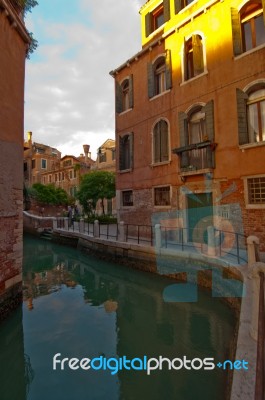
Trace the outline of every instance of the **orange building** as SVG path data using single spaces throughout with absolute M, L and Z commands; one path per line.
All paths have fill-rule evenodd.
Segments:
M 22 298 L 22 254 L 23 248 L 22 235 L 23 187 L 23 172 L 22 168 L 23 156 L 23 134 L 24 112 L 24 93 L 25 59 L 31 40 L 24 24 L 21 9 L 14 1 L 0 1 L 0 63 L 1 67 L 0 82 L 0 90 L 1 96 L 0 105 L 0 189 L 0 224 L 1 228 L 0 239 L 0 320 L 21 302 Z
M 119 219 L 128 223 L 151 224 L 154 214 L 178 210 L 180 217 L 178 225 L 190 229 L 212 225 L 225 229 L 259 236 L 265 249 L 265 49 L 265 9 L 264 0 L 251 1 L 187 0 L 148 0 L 140 10 L 142 31 L 142 49 L 123 64 L 110 72 L 115 80 L 117 167 L 117 210 Z

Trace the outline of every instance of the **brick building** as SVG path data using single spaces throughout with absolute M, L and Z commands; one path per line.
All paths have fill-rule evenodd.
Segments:
M 0 223 L 1 228 L 0 237 L 0 319 L 6 316 L 22 299 L 22 221 L 23 199 L 23 134 L 24 112 L 24 92 L 25 58 L 31 40 L 25 27 L 20 9 L 14 7 L 14 2 L 6 0 L 0 2 L 0 61 L 1 69 L 0 82 L 1 102 L 0 135 Z
M 254 234 L 260 237 L 265 250 L 265 58 L 265 9 L 264 0 L 250 1 L 186 0 L 149 0 L 140 9 L 142 32 L 142 49 L 123 64 L 110 72 L 115 80 L 116 134 L 117 156 L 117 209 L 119 218 L 128 223 L 151 224 L 154 215 L 160 213 L 170 213 L 177 210 L 180 217 L 176 223 L 190 231 L 197 227 L 204 229 L 210 224 L 225 230 Z

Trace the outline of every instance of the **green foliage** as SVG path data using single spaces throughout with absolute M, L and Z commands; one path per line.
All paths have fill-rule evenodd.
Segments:
M 84 175 L 82 178 L 79 192 L 77 193 L 77 197 L 83 207 L 85 212 L 91 214 L 92 210 L 95 209 L 97 201 L 100 200 L 102 201 L 103 215 L 104 213 L 103 199 L 112 199 L 115 195 L 115 177 L 114 173 L 106 171 L 93 171 Z
M 96 215 L 92 215 L 87 218 L 85 218 L 85 221 L 89 223 L 93 223 L 96 219 L 97 220 L 102 224 L 116 224 L 117 222 L 117 218 L 110 215 L 99 215 L 101 216 Z
M 53 185 L 52 184 L 48 185 L 44 185 L 40 183 L 36 183 L 35 185 L 34 183 L 32 187 L 28 193 L 38 201 L 43 204 L 65 205 L 68 204 L 68 196 L 66 192 L 61 188 L 57 188 Z

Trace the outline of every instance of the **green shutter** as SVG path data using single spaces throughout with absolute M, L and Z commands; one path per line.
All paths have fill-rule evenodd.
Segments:
M 160 126 L 159 121 L 155 126 L 153 132 L 153 150 L 154 154 L 153 155 L 154 159 L 154 163 L 160 162 L 160 138 L 161 134 L 160 130 Z
M 170 0 L 163 0 L 163 4 L 164 18 L 164 22 L 168 21 L 169 19 L 170 21 Z
M 129 135 L 129 143 L 130 159 L 130 163 L 129 168 L 132 169 L 133 169 L 134 163 L 134 135 L 135 134 L 131 133 Z
M 176 0 L 174 1 L 175 5 L 175 14 L 179 13 L 181 11 L 182 7 L 181 0 Z
M 123 166 L 123 138 L 119 136 L 119 170 L 123 170 L 124 169 Z
M 161 155 L 161 160 L 159 161 L 168 161 L 169 157 L 168 140 L 168 136 L 169 134 L 168 129 L 168 125 L 166 121 L 162 120 L 160 122 L 160 137 Z
M 232 31 L 233 47 L 234 55 L 237 56 L 241 54 L 242 54 L 242 40 L 241 31 L 240 14 L 239 14 L 237 9 L 233 8 L 231 8 L 231 15 Z
M 187 114 L 183 112 L 178 112 L 179 133 L 180 147 L 183 147 L 188 145 L 188 129 L 187 118 Z M 186 167 L 189 165 L 189 161 L 188 152 L 183 152 L 181 153 L 180 166 L 181 168 Z
M 147 13 L 145 17 L 145 34 L 147 38 L 152 32 L 152 15 L 151 13 Z
M 148 97 L 151 98 L 154 96 L 154 70 L 153 65 L 152 63 L 148 63 L 147 66 L 148 84 Z
M 172 76 L 171 59 L 171 52 L 168 48 L 166 51 L 165 63 L 166 63 L 165 75 L 166 79 L 166 88 L 167 90 L 172 88 Z
M 215 137 L 214 122 L 214 104 L 213 100 L 211 100 L 204 106 L 203 111 L 205 112 L 205 116 L 206 132 L 208 139 L 212 142 L 214 142 Z M 207 167 L 210 168 L 215 168 L 215 153 L 209 145 L 206 149 Z
M 203 50 L 202 40 L 200 35 L 192 35 L 192 40 L 193 56 L 194 72 L 194 76 L 196 76 L 204 72 Z
M 121 113 L 123 111 L 122 106 L 122 88 L 120 84 L 116 81 L 115 84 L 115 103 L 116 113 Z
M 214 130 L 214 104 L 213 100 L 211 100 L 204 106 L 203 110 L 205 113 L 206 129 L 206 133 L 210 141 L 213 142 L 215 137 Z
M 129 80 L 129 108 L 133 108 L 134 104 L 134 100 L 133 85 L 133 75 L 130 75 Z
M 236 89 L 237 103 L 238 126 L 238 128 L 239 145 L 245 144 L 249 142 L 248 134 L 247 121 L 247 101 L 248 97 L 246 93 L 245 93 L 239 89 Z

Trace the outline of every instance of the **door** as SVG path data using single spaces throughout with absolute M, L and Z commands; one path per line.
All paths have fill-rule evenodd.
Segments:
M 188 239 L 190 242 L 203 243 L 207 243 L 207 227 L 213 225 L 213 212 L 212 197 L 212 193 L 201 193 L 197 194 L 187 194 L 188 230 Z

